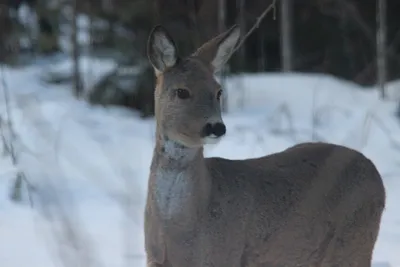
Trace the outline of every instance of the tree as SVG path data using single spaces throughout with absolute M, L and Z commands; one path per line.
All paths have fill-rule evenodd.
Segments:
M 77 18 L 77 0 L 73 0 L 72 3 L 72 28 L 71 39 L 72 47 L 73 69 L 73 76 L 74 92 L 77 97 L 81 96 L 83 92 L 83 87 L 80 70 L 79 59 L 79 45 L 77 37 L 78 33 Z
M 387 24 L 386 26 L 387 15 L 386 17 L 387 9 L 386 0 L 377 0 L 377 11 L 376 15 L 377 25 L 376 39 L 377 45 L 377 71 L 378 81 L 379 87 L 381 91 L 381 98 L 384 99 L 385 97 L 385 85 L 387 77 L 387 63 L 386 56 L 387 58 L 386 43 L 386 38 Z
M 292 39 L 292 4 L 292 0 L 281 0 L 281 6 L 280 4 L 281 14 L 280 18 L 281 32 L 281 58 L 283 71 L 286 72 L 293 70 L 293 62 Z
M 220 34 L 226 30 L 226 0 L 218 0 L 218 28 Z M 224 90 L 225 87 L 226 75 L 226 66 L 223 66 L 220 72 L 220 80 L 221 86 Z M 227 111 L 227 100 L 228 100 L 227 96 L 227 92 L 226 89 L 222 97 L 222 111 Z

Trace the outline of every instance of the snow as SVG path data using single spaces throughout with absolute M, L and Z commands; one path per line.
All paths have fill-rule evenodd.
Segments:
M 43 66 L 32 66 L 21 69 L 5 69 L 2 76 L 11 95 L 10 103 L 12 119 L 18 138 L 16 145 L 19 161 L 17 166 L 13 166 L 8 156 L 0 157 L 0 261 L 2 267 L 39 267 L 62 266 L 63 261 L 72 266 L 145 266 L 143 243 L 143 212 L 147 188 L 147 180 L 154 143 L 154 119 L 142 120 L 136 113 L 118 107 L 108 108 L 91 106 L 83 100 L 75 100 L 68 85 L 46 85 L 40 79 L 47 68 Z M 400 267 L 400 215 L 396 205 L 400 200 L 400 179 L 396 179 L 400 172 L 400 126 L 394 115 L 397 104 L 395 100 L 381 101 L 377 89 L 362 89 L 356 85 L 329 76 L 297 74 L 264 74 L 260 75 L 241 75 L 227 80 L 227 87 L 229 112 L 223 116 L 227 127 L 227 135 L 219 144 L 207 147 L 205 155 L 239 159 L 255 157 L 279 151 L 299 142 L 319 140 L 342 144 L 359 150 L 374 161 L 383 176 L 387 192 L 387 204 L 373 259 L 376 266 Z M 32 209 L 27 201 L 17 203 L 10 201 L 9 195 L 17 170 L 23 171 L 34 188 Z M 83 58 L 83 64 L 97 77 L 111 68 L 113 64 L 106 61 L 94 61 Z M 400 94 L 395 92 L 400 84 L 393 82 L 390 86 L 393 99 Z M 0 97 L 0 114 L 6 119 L 4 98 Z M 71 63 L 66 61 L 53 68 L 68 69 Z

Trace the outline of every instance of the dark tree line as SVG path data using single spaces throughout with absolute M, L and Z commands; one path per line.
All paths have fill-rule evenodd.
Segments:
M 252 33 L 243 46 L 234 56 L 230 62 L 230 72 L 271 72 L 283 70 L 282 49 L 289 47 L 290 61 L 285 63 L 291 70 L 301 72 L 316 72 L 329 74 L 364 85 L 376 84 L 378 80 L 377 71 L 377 30 L 378 26 L 377 13 L 379 0 L 278 0 L 276 20 L 273 19 L 271 14 L 266 17 L 258 28 Z M 105 48 L 124 54 L 120 59 L 130 64 L 145 64 L 136 87 L 135 100 L 125 101 L 125 104 L 142 110 L 152 111 L 152 95 L 153 75 L 149 66 L 146 67 L 145 46 L 149 32 L 154 25 L 161 24 L 168 29 L 175 40 L 182 55 L 188 55 L 201 43 L 219 33 L 224 26 L 228 27 L 235 23 L 239 24 L 244 31 L 248 30 L 264 10 L 271 4 L 272 0 L 95 0 L 77 1 L 77 12 L 88 15 L 94 20 L 99 18 L 108 21 L 108 30 L 93 29 L 92 49 Z M 386 77 L 388 81 L 400 78 L 400 16 L 400 0 L 386 0 L 386 24 L 385 35 L 387 66 Z M 38 5 L 42 0 L 26 0 L 38 10 L 41 32 L 49 35 L 56 34 L 58 26 L 43 9 L 37 9 Z M 16 8 L 21 1 L 7 0 L 8 9 Z M 281 1 L 290 3 L 289 10 L 281 10 Z M 282 46 L 283 36 L 291 41 L 289 46 Z M 289 27 L 290 35 L 283 35 L 281 30 Z M 122 27 L 133 36 L 119 33 Z M 7 29 L 0 32 L 2 36 L 8 34 Z M 0 20 L 7 20 L 2 15 Z M 7 38 L 2 38 L 4 44 Z M 221 13 L 221 6 L 225 7 Z

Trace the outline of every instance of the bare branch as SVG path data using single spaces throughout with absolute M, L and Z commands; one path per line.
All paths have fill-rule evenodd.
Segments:
M 1 83 L 3 87 L 3 92 L 5 104 L 7 118 L 5 121 L 0 115 L 0 132 L 3 143 L 3 148 L 5 153 L 10 156 L 13 165 L 18 167 L 18 157 L 15 148 L 14 143 L 17 138 L 12 122 L 11 110 L 10 103 L 10 97 L 6 81 L 4 75 L 4 66 L 2 65 L 0 66 L 1 74 Z M 27 186 L 28 196 L 31 207 L 33 207 L 33 202 L 31 192 L 34 188 L 29 182 L 24 172 L 20 170 L 18 170 L 10 197 L 13 201 L 21 201 L 22 197 L 22 193 L 23 181 Z M 4 129 L 4 126 L 7 126 L 9 134 L 9 140 L 7 140 Z
M 385 125 L 383 121 L 373 113 L 369 111 L 365 118 L 363 130 L 363 135 L 361 141 L 360 149 L 364 148 L 367 145 L 370 138 L 370 132 L 372 123 L 376 123 L 374 124 L 387 136 L 388 140 L 393 148 L 399 150 L 400 150 L 400 143 L 395 139 L 394 139 L 392 134 L 389 128 Z
M 253 26 L 251 28 L 240 40 L 236 46 L 231 53 L 232 54 L 236 52 L 243 44 L 245 41 L 252 33 L 256 28 L 258 28 L 262 21 L 268 13 L 272 10 L 273 10 L 273 18 L 275 21 L 276 17 L 276 0 L 273 0 L 273 1 L 263 12 L 257 19 Z

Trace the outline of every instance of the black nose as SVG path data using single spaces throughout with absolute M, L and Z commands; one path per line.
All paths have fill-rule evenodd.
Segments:
M 225 134 L 226 132 L 226 128 L 224 124 L 219 122 L 220 123 L 213 123 L 215 124 L 207 123 L 205 126 L 203 130 L 203 134 L 206 138 L 208 136 L 214 135 L 217 137 L 219 137 Z

